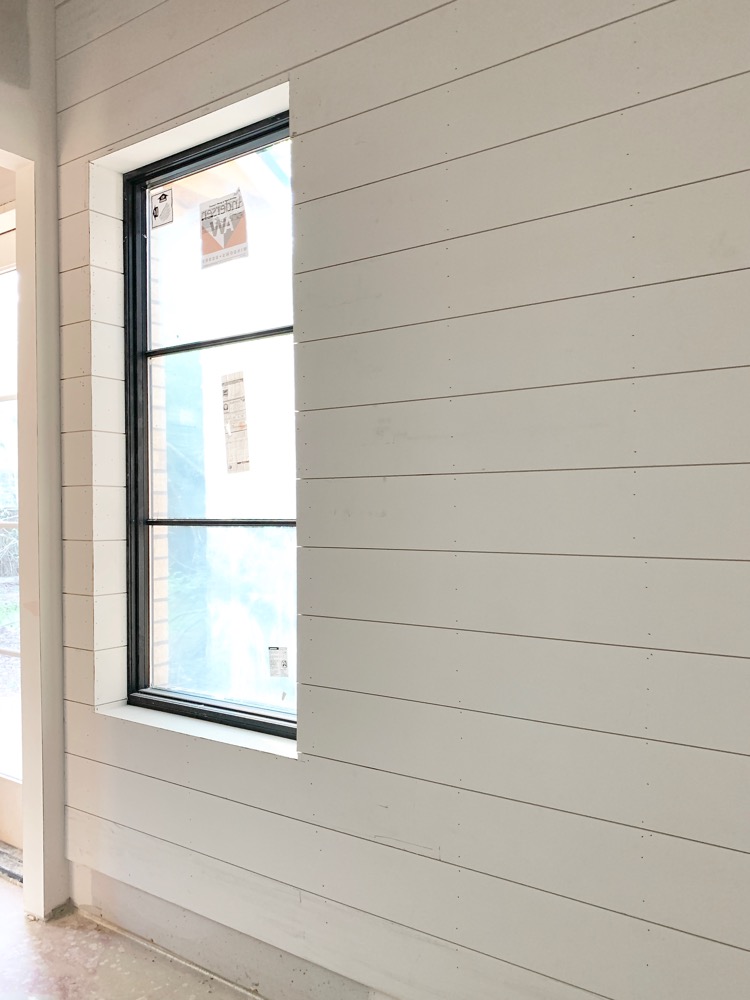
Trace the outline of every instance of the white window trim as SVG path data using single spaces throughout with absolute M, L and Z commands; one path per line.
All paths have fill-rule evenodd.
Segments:
M 292 759 L 298 759 L 297 745 L 296 740 L 251 730 L 227 726 L 217 723 L 125 704 L 125 702 L 97 707 L 98 714 L 167 731 L 224 744 L 270 753 Z
M 271 89 L 108 154 L 91 162 L 88 173 L 88 212 L 119 220 L 121 233 L 123 174 L 289 109 L 289 84 L 283 83 Z M 123 600 L 100 626 L 110 632 L 112 639 L 108 642 L 105 636 L 101 649 L 94 649 L 94 709 L 99 714 L 159 729 L 294 759 L 298 757 L 296 740 L 137 707 L 126 704 L 127 683 L 125 657 L 111 655 L 121 645 L 126 634 L 126 606 Z M 95 296 L 93 269 L 100 267 L 111 271 L 112 247 L 110 243 L 93 239 L 93 227 L 89 250 L 89 264 L 92 270 L 91 289 L 92 313 Z M 108 304 L 107 324 L 124 330 L 124 304 L 121 296 Z M 126 527 L 123 514 L 122 535 L 124 540 Z M 95 322 L 91 321 L 92 337 L 95 336 Z M 96 538 L 96 524 L 92 535 Z

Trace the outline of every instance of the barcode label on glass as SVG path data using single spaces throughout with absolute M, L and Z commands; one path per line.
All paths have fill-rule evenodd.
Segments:
M 269 668 L 271 677 L 288 677 L 288 647 L 269 647 Z

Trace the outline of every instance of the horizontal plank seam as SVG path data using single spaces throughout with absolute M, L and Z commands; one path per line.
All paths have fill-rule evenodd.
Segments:
M 643 107 L 665 100 L 748 75 L 750 70 L 745 70 L 707 81 L 619 107 L 580 119 L 573 120 L 538 132 L 534 132 L 478 149 L 475 149 L 416 167 L 383 176 L 348 187 L 306 198 L 300 193 L 294 202 L 298 206 L 367 187 L 434 167 L 441 166 L 477 155 L 538 138 Z M 293 138 L 300 138 L 307 134 L 294 131 Z M 353 119 L 360 116 L 353 114 Z
M 65 219 L 71 219 L 77 215 L 100 215 L 106 219 L 111 219 L 115 222 L 123 223 L 122 215 L 113 215 L 109 212 L 104 212 L 99 208 L 92 208 L 87 205 L 85 208 L 76 208 L 71 212 L 66 212 L 61 215 L 58 214 L 57 221 L 61 222 Z M 82 156 L 77 159 L 90 165 L 89 156 Z M 88 199 L 89 189 L 89 180 L 87 176 L 85 186 L 86 196 Z M 68 164 L 78 162 L 75 160 L 70 160 Z
M 60 273 L 65 273 L 69 274 L 78 271 L 103 271 L 120 276 L 123 274 L 122 270 L 116 270 L 102 265 L 94 261 L 89 260 L 84 263 L 78 264 L 60 271 Z M 79 322 L 104 322 L 108 325 L 116 326 L 120 326 L 120 324 L 105 321 L 91 320 L 88 318 L 83 320 L 75 321 L 61 325 L 69 326 Z
M 750 757 L 750 751 L 745 752 L 660 738 L 656 736 L 609 730 L 533 717 L 516 715 L 474 708 L 462 704 L 456 705 L 444 702 L 428 701 L 401 695 L 391 695 L 380 692 L 360 690 L 316 683 L 309 681 L 300 681 L 300 685 L 305 687 L 350 694 L 357 696 L 381 698 L 386 700 L 446 709 L 460 713 L 467 713 L 497 718 L 508 719 L 569 730 L 592 733 L 648 743 L 655 743 L 741 757 Z
M 88 320 L 76 321 L 72 323 L 60 324 L 60 329 L 61 333 L 74 327 L 86 324 L 91 325 L 96 324 L 100 326 L 108 327 L 114 332 L 120 333 L 124 332 L 124 325 L 120 324 L 112 323 L 108 321 L 96 320 L 92 320 Z
M 66 597 L 124 597 L 127 591 L 121 590 L 89 591 L 88 593 L 80 590 L 66 590 L 63 586 L 63 595 Z M 85 539 L 75 538 L 67 538 L 63 541 L 70 542 L 74 542 L 85 541 Z M 98 654 L 102 650 L 97 650 Z
M 660 651 L 703 656 L 712 656 L 738 660 L 750 660 L 750 656 L 705 651 L 701 650 L 678 649 L 660 646 L 649 646 L 578 639 L 567 637 L 550 636 L 505 632 L 463 627 L 410 622 L 404 622 L 332 615 L 323 615 L 307 611 L 300 611 L 299 616 L 334 621 L 351 621 L 390 625 L 401 625 L 406 627 L 439 629 L 459 633 L 465 632 L 475 634 L 494 635 L 545 640 L 553 642 L 566 642 L 611 648 L 636 649 L 648 651 Z
M 123 219 L 121 215 L 115 215 L 96 209 L 87 208 L 82 209 L 77 208 L 73 211 L 66 214 L 58 215 L 58 221 L 60 222 L 66 219 L 70 219 L 77 215 L 86 214 L 86 215 L 91 214 L 98 215 L 123 224 Z
M 690 556 L 614 553 L 590 552 L 561 552 L 520 550 L 475 549 L 395 545 L 315 544 L 307 542 L 300 545 L 304 550 L 324 551 L 416 553 L 429 553 L 459 555 L 464 554 L 495 556 L 527 556 L 531 558 L 593 559 L 603 560 L 614 559 L 669 562 L 737 563 L 741 564 L 750 563 L 750 558 L 707 556 Z
M 100 271 L 106 271 L 112 274 L 123 275 L 123 269 L 112 268 L 101 264 L 94 260 L 90 260 L 83 264 L 76 264 L 69 267 L 60 266 L 59 273 L 62 274 L 68 273 L 85 268 L 95 268 Z M 64 324 L 67 325 L 74 325 L 72 324 Z M 108 324 L 111 325 L 118 325 L 116 324 Z M 87 322 L 85 320 L 80 322 Z
M 514 303 L 506 306 L 457 314 L 448 314 L 421 321 L 395 324 L 391 326 L 370 328 L 322 337 L 302 338 L 299 334 L 304 325 L 299 318 L 295 328 L 299 338 L 294 343 L 304 344 L 327 340 L 335 340 L 340 338 L 427 325 L 483 315 L 492 315 L 508 311 L 579 300 L 645 288 L 652 288 L 724 275 L 750 271 L 749 265 L 715 271 L 684 275 L 679 277 L 612 287 L 566 296 L 561 296 L 529 302 Z
M 90 225 L 92 217 L 100 217 L 123 224 L 123 219 L 122 215 L 114 216 L 107 212 L 87 206 L 83 208 L 78 208 L 64 216 L 59 216 L 58 221 L 65 219 L 74 219 L 79 216 L 81 217 L 80 221 L 87 224 L 86 235 L 89 239 L 91 235 Z M 87 191 L 88 189 L 88 179 L 87 181 Z M 169 3 L 169 0 L 164 1 Z
M 642 373 L 574 381 L 522 386 L 514 386 L 506 388 L 452 393 L 439 395 L 389 399 L 358 403 L 349 403 L 332 406 L 300 407 L 297 412 L 300 414 L 396 405 L 504 394 L 612 383 L 641 381 L 647 379 L 656 379 L 687 375 L 740 370 L 750 368 L 750 364 L 737 364 L 705 368 L 676 370 L 672 371 Z M 304 344 L 315 344 L 319 341 L 309 341 Z
M 230 27 L 225 29 L 186 48 L 151 66 L 145 68 L 136 73 L 124 78 L 116 83 L 88 95 L 84 98 L 69 105 L 57 108 L 57 114 L 67 111 L 140 76 L 155 68 L 162 66 L 209 42 L 213 41 L 233 32 L 247 24 L 272 12 L 287 4 L 291 0 L 280 0 L 276 4 L 245 19 Z M 150 10 L 138 16 L 135 20 L 150 14 Z
M 598 472 L 639 469 L 703 469 L 727 467 L 742 467 L 750 464 L 747 460 L 735 462 L 652 464 L 648 465 L 565 467 L 465 470 L 453 470 L 433 472 L 410 473 L 371 473 L 359 475 L 317 476 L 305 475 L 298 477 L 304 482 L 374 479 L 393 479 L 435 477 L 481 476 L 492 475 L 510 475 L 564 472 Z
M 97 97 L 172 61 L 189 52 L 236 30 L 243 25 L 273 12 L 291 1 L 281 0 L 276 5 L 235 25 L 197 43 L 161 61 L 109 86 L 67 106 L 58 108 L 56 113 L 60 114 L 79 106 Z M 257 86 L 281 73 L 286 73 L 321 58 L 383 33 L 401 25 L 425 16 L 440 8 L 452 5 L 457 0 L 444 0 L 427 10 L 393 23 L 385 27 L 301 62 L 285 70 L 280 70 L 275 73 L 247 85 L 243 90 L 250 86 Z
M 473 795 L 521 805 L 533 809 L 539 809 L 618 827 L 638 833 L 651 833 L 658 837 L 664 837 L 743 855 L 750 853 L 742 849 L 696 839 L 650 827 L 646 827 L 527 800 L 519 799 L 465 786 L 458 786 L 421 776 L 390 771 L 372 766 L 313 753 L 305 752 L 301 757 L 328 761 L 348 767 L 362 769 L 401 778 L 407 781 L 431 785 Z M 187 785 L 108 761 L 78 753 L 74 753 L 69 749 L 65 752 L 70 756 L 140 776 L 149 777 L 183 789 L 199 791 L 223 801 L 234 803 L 269 814 L 292 819 L 315 826 L 322 826 L 318 821 L 307 820 L 271 809 L 210 791 L 199 785 Z M 368 838 L 334 827 L 323 826 L 322 828 L 368 841 Z M 95 714 L 99 706 L 75 702 Z M 399 848 L 394 845 L 394 849 L 407 850 Z
M 494 793 L 466 785 L 454 785 L 447 782 L 407 773 L 403 771 L 396 771 L 331 756 L 307 750 L 300 755 L 300 759 L 304 758 L 324 760 L 385 774 L 391 775 L 485 797 L 510 802 L 607 824 L 639 832 L 652 834 L 746 856 L 750 855 L 750 851 L 739 848 L 674 833 L 645 825 L 637 825 L 570 809 Z
M 445 80 L 439 83 L 412 92 L 395 99 L 361 109 L 358 112 L 333 119 L 313 128 L 293 133 L 297 136 L 308 135 L 325 128 L 402 102 L 452 85 L 542 52 L 559 46 L 597 32 L 605 30 L 626 21 L 630 21 L 669 5 L 676 0 L 666 0 L 652 6 L 591 27 L 574 34 L 526 51 L 502 60 Z
M 128 647 L 123 643 L 122 645 L 110 647 L 97 648 L 96 653 L 103 653 L 114 650 L 125 649 Z M 93 651 L 91 650 L 76 646 L 70 643 L 64 643 L 64 648 L 89 653 Z M 90 595 L 79 595 L 82 596 L 92 596 Z
M 404 21 L 350 42 L 289 67 L 285 70 L 280 70 L 248 84 L 243 87 L 214 99 L 210 104 L 220 103 L 221 107 L 229 106 L 232 102 L 232 98 L 238 99 L 250 89 L 257 88 L 272 80 L 276 80 L 288 75 L 304 66 L 326 57 L 337 52 L 396 27 L 408 21 L 417 19 L 456 1 L 454 0 L 447 0 L 447 2 Z M 57 164 L 61 167 L 73 162 L 83 159 L 95 160 L 99 157 L 116 149 L 124 148 L 128 145 L 132 145 L 140 137 L 157 134 L 167 130 L 172 122 L 178 123 L 190 120 L 190 116 L 196 113 L 206 113 L 206 107 L 205 103 L 183 111 L 169 119 L 161 122 L 157 125 L 131 133 L 119 139 L 115 145 L 110 143 L 87 152 L 77 154 L 68 160 L 61 161 Z M 592 116 L 591 120 L 635 107 L 678 94 L 683 90 L 674 92 L 631 105 L 609 111 L 599 115 Z M 715 83 L 721 82 L 750 72 L 748 70 L 699 84 L 695 86 L 684 88 L 685 92 Z M 586 119 L 580 122 L 568 123 L 548 131 L 555 131 L 567 127 L 571 124 L 579 124 Z M 534 136 L 529 135 L 510 142 L 522 141 Z M 293 137 L 302 134 L 295 131 Z M 301 198 L 296 198 L 297 203 L 301 203 Z M 638 15 L 632 14 L 627 17 L 631 18 Z M 368 109 L 361 113 L 367 113 Z M 668 3 L 674 0 L 667 0 Z
M 651 833 L 657 836 L 693 843 L 741 855 L 750 855 L 750 851 L 721 844 L 701 840 L 640 825 L 633 824 L 537 802 L 501 795 L 470 787 L 453 785 L 449 783 L 411 774 L 393 771 L 312 752 L 306 751 L 301 754 L 299 759 L 307 758 L 323 760 L 353 768 L 360 768 L 380 774 L 386 774 L 412 781 L 488 798 L 584 819 L 642 833 Z M 160 776 L 157 780 L 182 788 L 194 789 L 224 801 L 235 803 L 270 814 L 290 818 L 297 818 L 281 812 L 209 791 L 199 785 L 184 785 Z M 140 776 L 152 777 L 156 776 L 96 757 L 90 757 L 67 749 L 66 754 Z M 74 702 L 96 714 L 98 706 Z M 324 827 L 335 832 L 347 833 L 334 827 Z M 300 819 L 299 822 L 309 822 L 313 825 L 321 824 Z M 66 698 L 66 703 L 72 699 Z
M 467 865 L 425 855 L 418 852 L 408 850 L 393 843 L 373 840 L 354 834 L 344 832 L 323 826 L 318 823 L 273 813 L 285 819 L 301 823 L 314 829 L 322 829 L 340 836 L 348 837 L 376 848 L 385 848 L 386 851 L 395 850 L 412 857 L 416 857 L 460 871 L 467 871 L 480 876 L 524 888 L 532 892 L 548 895 L 619 916 L 652 926 L 657 926 L 672 932 L 686 935 L 744 952 L 750 952 L 750 947 L 745 947 L 682 928 L 680 928 L 631 913 L 552 890 L 541 888 L 535 885 L 476 869 Z M 149 837 L 155 835 L 138 827 L 133 827 L 88 811 L 78 806 L 68 806 L 94 818 L 101 819 L 119 826 L 121 825 Z M 251 869 L 242 869 L 267 878 L 277 881 L 276 877 Z M 194 848 L 171 841 L 166 841 L 184 849 L 194 850 Z M 226 859 L 212 855 L 203 855 L 230 864 Z M 232 803 L 251 809 L 256 808 L 240 803 Z M 162 779 L 148 776 L 148 780 L 162 781 Z M 391 919 L 380 914 L 372 914 L 383 919 Z M 339 899 L 341 905 L 350 906 L 346 901 Z M 108 767 L 112 765 L 100 764 L 98 766 Z M 173 785 L 184 790 L 185 786 Z M 210 795 L 211 793 L 201 792 L 200 794 Z M 460 946 L 461 942 L 452 942 Z M 312 891 L 305 888 L 305 892 Z M 197 850 L 196 853 L 204 854 Z
M 93 373 L 87 373 L 82 375 L 68 376 L 60 379 L 61 384 L 66 382 L 81 381 L 85 379 L 95 379 L 114 383 L 117 385 L 122 385 L 124 380 L 121 378 Z M 68 324 L 72 326 L 76 324 Z M 88 429 L 87 427 L 82 430 Z
M 124 431 L 114 431 L 95 429 L 87 429 L 80 431 L 62 431 L 62 435 L 84 433 L 90 436 L 94 434 L 102 434 L 113 435 L 119 437 L 124 437 Z M 90 375 L 77 376 L 80 378 L 93 377 L 101 378 L 106 376 L 94 376 Z M 89 487 L 101 485 L 99 484 L 70 484 L 73 485 L 83 485 Z M 103 486 L 115 488 L 117 484 L 100 484 Z M 111 381 L 122 382 L 120 379 L 114 379 Z M 124 484 L 121 485 L 124 489 Z
M 470 240 L 476 236 L 489 234 L 592 211 L 605 207 L 645 199 L 656 195 L 709 183 L 749 173 L 750 168 L 744 168 L 716 175 L 713 175 L 641 192 L 631 192 L 626 195 L 539 216 L 535 216 L 482 229 L 450 235 L 445 235 L 440 238 L 359 257 L 355 257 L 311 268 L 294 271 L 294 277 L 311 274 L 373 260 L 379 259 L 430 247 L 435 247 L 461 240 Z
M 88 39 L 83 43 L 58 55 L 57 60 L 58 64 L 65 58 L 119 29 L 127 25 L 162 6 L 171 0 L 159 0 L 145 11 L 118 24 L 112 28 L 106 30 Z M 59 34 L 59 30 L 55 34 Z
M 340 903 L 320 894 L 271 877 L 223 860 L 177 843 L 142 831 L 121 823 L 115 823 L 74 807 L 68 806 L 68 810 L 88 816 L 95 820 L 128 830 L 195 855 L 219 862 L 227 867 L 285 886 L 310 897 L 320 899 L 326 902 L 335 902 L 348 909 L 411 931 L 424 938 L 428 938 L 468 952 L 474 953 L 501 963 L 581 991 L 603 1000 L 617 1000 L 603 994 L 597 993 L 547 974 L 482 951 L 465 944 L 456 942 L 416 927 L 378 915 L 347 903 Z

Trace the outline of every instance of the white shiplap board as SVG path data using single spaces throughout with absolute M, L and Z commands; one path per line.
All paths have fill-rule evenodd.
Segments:
M 94 40 L 165 2 L 165 0 L 128 0 L 127 4 L 119 0 L 97 0 L 96 5 L 87 0 L 55 0 L 60 9 L 56 13 L 56 54 L 59 59 L 71 51 L 88 45 Z
M 670 971 L 688 953 L 690 942 L 683 936 L 577 902 L 389 847 L 347 837 L 267 813 L 248 812 L 235 804 L 121 771 L 108 776 L 104 801 L 95 801 L 93 810 L 86 809 L 87 797 L 77 780 L 81 774 L 69 770 L 71 807 L 79 809 L 199 853 L 278 881 L 287 881 L 303 890 L 361 910 L 364 898 L 369 912 L 409 927 L 427 927 L 434 936 L 458 945 L 471 942 L 485 953 L 590 989 L 610 994 L 630 961 L 650 952 L 649 935 L 657 932 L 662 938 L 661 969 Z M 584 954 L 583 941 L 597 938 L 600 951 L 596 962 Z M 714 962 L 709 949 L 697 958 L 718 967 L 724 947 L 714 944 Z M 622 936 L 630 938 L 632 953 L 619 947 Z M 399 888 L 407 882 L 419 891 L 406 895 Z M 742 963 L 750 965 L 750 956 L 745 955 Z
M 320 758 L 306 757 L 295 763 L 215 743 L 196 744 L 196 740 L 137 725 L 138 740 L 131 723 L 99 716 L 82 706 L 68 704 L 69 750 L 136 771 L 149 771 L 168 783 L 204 791 L 273 813 L 286 814 L 352 835 L 487 873 L 708 936 L 741 933 L 742 922 L 731 932 L 746 886 L 745 862 L 729 852 L 644 830 L 456 788 Z M 76 760 L 70 766 L 89 777 L 82 787 L 82 808 L 94 812 L 120 793 L 110 789 L 106 774 L 89 762 Z M 250 779 L 238 788 L 232 776 L 239 767 Z
M 295 761 L 165 731 L 94 713 L 89 707 L 68 703 L 69 753 L 137 773 L 149 773 L 160 780 L 365 839 L 565 895 L 716 937 L 726 916 L 711 900 L 727 896 L 727 913 L 734 913 L 733 894 L 726 880 L 733 853 L 645 830 L 642 825 L 621 825 L 545 805 L 539 806 L 447 784 L 305 754 Z M 88 796 L 107 798 L 106 788 L 93 783 Z M 234 776 L 239 768 L 249 779 L 238 785 Z M 690 754 L 682 767 L 689 772 Z M 739 889 L 745 884 L 738 868 Z M 613 856 L 620 858 L 618 866 L 610 864 Z
M 122 274 L 106 268 L 86 266 L 62 272 L 60 279 L 60 317 L 62 326 L 91 320 L 118 326 L 122 324 L 124 291 Z
M 750 158 L 750 126 L 744 123 L 743 111 L 750 101 L 750 74 L 557 131 L 406 174 L 298 206 L 295 219 L 295 268 L 301 272 L 531 220 L 747 169 Z M 345 160 L 350 151 L 346 147 L 336 159 Z M 305 186 L 304 168 L 298 181 Z
M 298 275 L 295 280 L 297 338 L 303 340 L 362 332 L 631 287 L 750 267 L 750 246 L 745 236 L 750 223 L 750 174 L 745 173 L 586 210 L 469 236 Z
M 400 22 L 441 6 L 452 0 L 382 0 L 378 4 L 354 3 L 349 0 L 289 0 L 259 19 L 247 22 L 228 34 L 212 35 L 186 51 L 157 64 L 118 85 L 97 93 L 96 79 L 88 76 L 84 54 L 79 64 L 79 72 L 92 96 L 58 115 L 60 164 L 115 145 L 126 145 L 126 140 L 176 123 L 176 119 L 197 117 L 219 106 L 248 95 L 252 89 L 281 82 L 291 68 Z M 200 0 L 181 4 L 181 25 L 189 24 L 192 11 L 204 8 Z M 106 37 L 116 50 L 117 31 Z
M 282 4 L 285 0 L 226 0 L 219 4 L 195 4 L 186 16 L 186 0 L 168 0 L 155 4 L 138 16 L 129 20 L 67 56 L 57 59 L 57 91 L 58 109 L 62 110 L 85 100 L 92 95 L 113 87 L 200 44 L 210 37 L 222 35 L 245 26 Z
M 377 695 L 592 730 L 749 755 L 750 743 L 745 708 L 750 690 L 750 663 L 748 659 L 440 628 L 301 616 L 300 621 L 301 683 Z
M 311 757 L 302 780 L 291 779 L 294 818 L 319 826 L 314 814 L 325 815 L 327 828 L 414 854 L 706 936 L 746 943 L 740 916 L 750 880 L 750 857 L 736 858 L 734 852 L 557 810 Z M 85 812 L 146 830 L 152 828 L 145 806 L 161 786 L 132 773 L 71 755 L 68 759 L 69 804 Z M 240 800 L 253 808 L 235 809 L 234 835 L 241 838 L 245 822 L 253 829 L 274 828 L 274 812 L 263 813 L 274 797 L 271 779 Z M 405 820 L 396 831 L 391 813 L 396 810 Z M 211 800 L 199 795 L 196 799 L 207 804 L 207 813 L 212 813 Z M 196 803 L 176 806 L 177 814 Z M 194 799 L 183 789 L 181 798 Z M 176 794 L 166 785 L 167 796 Z M 212 785 L 202 790 L 215 793 Z
M 494 68 L 299 136 L 295 161 L 299 180 L 298 201 L 311 199 L 570 125 L 750 70 L 744 40 L 750 31 L 750 10 L 743 0 L 680 0 Z M 348 150 L 342 164 L 326 154 L 331 148 Z M 427 44 L 415 57 L 429 60 L 432 56 Z M 302 117 L 294 122 L 297 132 L 304 133 L 307 125 Z M 337 79 L 330 85 L 343 86 Z
M 299 611 L 305 614 L 496 632 L 502 633 L 738 656 L 750 655 L 750 623 L 746 611 L 750 595 L 750 563 L 659 559 L 450 552 L 329 549 L 301 549 L 299 568 Z
M 660 5 L 658 0 L 635 0 L 624 5 L 620 0 L 568 0 L 564 7 L 555 0 L 507 0 L 501 5 L 495 0 L 459 0 L 426 16 L 424 21 L 408 21 L 390 30 L 387 35 L 377 34 L 316 60 L 300 72 L 305 85 L 299 88 L 295 109 L 301 128 L 307 131 L 401 99 L 511 60 L 522 58 L 532 52 Z M 380 70 L 386 62 L 390 69 L 386 75 Z
M 477 1000 L 498 1000 L 498 990 L 510 997 L 537 992 L 547 1000 L 582 1000 L 586 995 L 576 988 L 493 959 L 473 949 L 465 949 L 416 931 L 273 881 L 185 849 L 74 810 L 68 810 L 68 832 L 72 860 L 186 908 L 195 907 L 198 891 L 204 915 L 259 939 L 273 939 L 277 946 L 336 971 L 347 969 L 355 977 L 404 1000 L 453 1000 L 465 989 Z M 299 926 L 307 928 L 304 936 L 298 933 Z
M 435 397 L 744 365 L 750 363 L 744 303 L 750 296 L 750 270 L 730 273 L 446 320 L 346 337 L 332 337 L 296 345 L 297 401 L 300 410 Z
M 123 253 L 122 244 L 123 238 L 122 223 L 118 220 L 97 212 L 79 212 L 60 220 L 60 271 L 64 272 L 69 270 L 86 266 L 91 258 L 98 260 L 98 266 L 121 274 L 123 270 Z
M 299 541 L 303 546 L 517 552 L 738 560 L 750 558 L 750 534 L 747 528 L 746 498 L 750 495 L 750 466 L 742 464 L 693 467 L 588 470 L 459 475 L 439 475 L 303 480 L 298 485 Z
M 746 852 L 750 849 L 750 837 L 746 820 L 750 797 L 747 790 L 750 773 L 750 758 L 743 756 L 507 718 L 475 712 L 305 686 L 302 690 L 306 724 L 302 749 L 307 753 L 557 809 L 568 811 Z
M 313 411 L 299 414 L 298 450 L 301 474 L 307 478 L 496 472 L 525 470 L 574 469 L 747 462 L 750 458 L 750 440 L 744 428 L 750 368 L 724 370 L 442 398 L 408 402 Z

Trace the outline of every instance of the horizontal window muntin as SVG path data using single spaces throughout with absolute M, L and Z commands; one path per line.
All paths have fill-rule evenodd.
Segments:
M 173 354 L 202 349 L 209 347 L 217 347 L 256 339 L 260 339 L 293 333 L 293 326 L 284 326 L 278 328 L 240 333 L 225 337 L 220 337 L 151 349 L 144 350 L 143 354 L 147 358 L 166 356 Z
M 296 472 L 294 458 L 295 418 L 293 372 L 293 336 L 288 330 L 216 343 L 208 343 L 197 349 L 193 344 L 167 353 L 145 352 L 144 359 L 148 395 L 149 481 L 151 488 L 148 505 L 149 518 L 161 520 L 167 517 L 183 519 L 232 520 L 237 522 L 294 520 L 296 516 Z M 211 441 L 222 440 L 223 415 L 199 389 L 212 382 L 218 387 L 223 373 L 243 370 L 246 424 L 264 429 L 254 437 L 252 466 L 239 476 L 223 477 L 222 455 L 210 446 Z M 154 427 L 155 418 L 161 423 L 169 406 L 169 381 L 183 387 L 192 382 L 192 394 L 182 391 L 179 398 L 180 420 L 179 426 Z M 158 497 L 162 477 L 153 465 L 156 454 L 172 480 L 179 478 L 187 485 L 178 496 L 174 489 L 168 497 Z M 194 467 L 194 454 L 186 449 L 187 443 L 202 452 L 203 474 L 198 476 Z M 190 424 L 203 426 L 205 441 L 190 431 Z M 167 453 L 166 460 L 154 443 L 159 435 Z M 223 480 L 222 489 L 208 489 Z
M 194 272 L 187 311 L 175 276 L 154 310 L 155 272 L 168 273 L 167 263 L 191 235 L 171 230 L 169 247 L 154 266 L 153 233 L 147 221 L 151 194 L 168 189 L 177 209 L 181 197 L 178 180 L 197 202 L 238 183 L 233 167 L 247 154 L 262 154 L 268 171 L 247 158 L 240 167 L 273 188 L 273 173 L 288 183 L 287 118 L 279 117 L 243 133 L 134 172 L 125 178 L 128 355 L 127 372 L 128 440 L 129 703 L 291 737 L 296 736 L 296 476 L 294 466 L 294 393 L 291 312 L 291 216 L 275 250 L 277 261 L 288 260 L 288 272 L 273 285 L 256 275 L 264 305 L 250 320 L 234 314 L 227 323 L 226 277 L 233 268 L 236 287 L 247 287 L 247 261 L 233 259 L 209 268 L 208 293 L 195 292 L 206 272 Z M 218 485 L 221 448 L 207 445 L 223 433 L 221 416 L 205 384 L 241 371 L 247 427 L 264 428 L 254 441 L 253 461 Z M 271 232 L 288 207 L 277 184 L 265 232 Z M 178 302 L 180 333 L 170 333 L 168 302 Z M 240 181 L 243 198 L 257 202 L 250 182 Z M 223 164 L 223 179 L 209 176 L 210 168 Z M 277 310 L 268 288 L 279 291 L 282 300 Z M 185 333 L 185 313 L 199 317 Z M 247 250 L 252 263 L 262 257 L 257 248 Z M 159 314 L 160 332 L 153 337 L 154 313 Z M 188 388 L 177 401 L 182 374 Z M 167 416 L 170 406 L 180 411 L 174 420 Z M 217 304 L 216 317 L 202 307 Z

